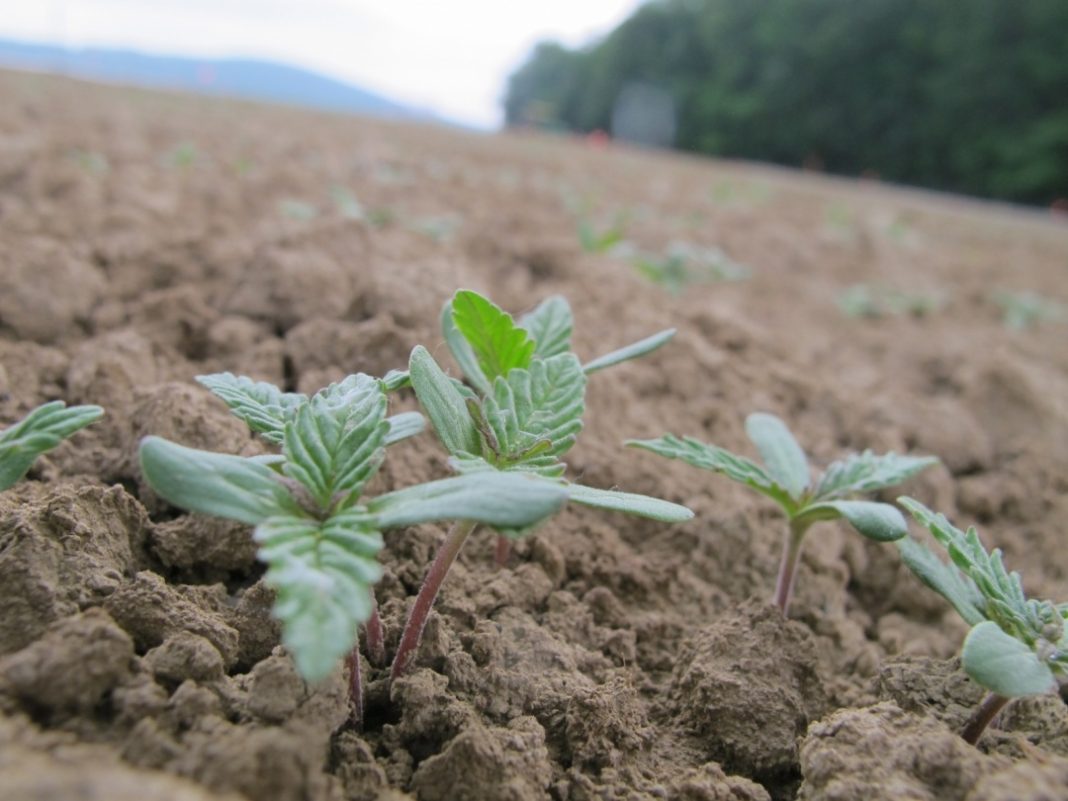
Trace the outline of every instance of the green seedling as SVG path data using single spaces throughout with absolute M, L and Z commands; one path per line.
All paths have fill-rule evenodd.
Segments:
M 1054 693 L 1068 677 L 1068 605 L 1030 599 L 1024 594 L 1019 573 L 1006 571 L 999 548 L 987 553 L 974 526 L 964 532 L 914 499 L 903 497 L 898 499 L 947 551 L 951 564 L 942 563 L 923 543 L 908 537 L 897 542 L 902 559 L 921 581 L 944 597 L 972 628 L 964 641 L 961 657 L 963 670 L 989 692 L 962 730 L 963 739 L 975 745 L 990 722 L 1012 698 Z
M 184 142 L 179 144 L 172 149 L 164 156 L 163 162 L 166 167 L 186 169 L 193 167 L 200 159 L 201 155 L 199 150 L 196 145 L 190 142 Z
M 25 476 L 38 456 L 58 446 L 62 441 L 103 416 L 104 411 L 100 406 L 84 405 L 67 408 L 63 401 L 53 401 L 35 408 L 24 418 L 0 432 L 0 491 L 7 489 Z
M 693 512 L 677 504 L 641 495 L 593 488 L 566 481 L 563 456 L 575 443 L 582 426 L 587 373 L 651 351 L 672 336 L 668 331 L 583 365 L 570 349 L 571 311 L 563 298 L 550 298 L 519 322 L 477 293 L 460 290 L 444 308 L 442 317 L 446 340 L 472 387 L 448 377 L 426 349 L 416 346 L 410 357 L 410 379 L 418 398 L 451 458 L 450 465 L 462 475 L 487 479 L 501 475 L 521 475 L 565 490 L 572 502 L 668 522 L 690 520 Z M 405 673 L 414 657 L 428 613 L 447 572 L 474 527 L 473 521 L 456 524 L 434 561 L 409 616 L 390 674 L 394 678 Z M 524 537 L 532 528 L 490 526 L 498 531 L 499 543 Z
M 634 265 L 638 272 L 648 279 L 676 295 L 692 284 L 743 281 L 751 276 L 749 268 L 732 260 L 719 247 L 703 248 L 678 242 L 672 244 L 663 256 L 641 255 L 634 260 Z
M 319 214 L 318 208 L 314 205 L 305 201 L 294 199 L 284 199 L 278 202 L 279 213 L 283 216 L 292 219 L 302 221 L 310 221 L 316 219 Z
M 361 497 L 364 488 L 383 462 L 386 444 L 421 430 L 421 416 L 413 413 L 386 418 L 387 389 L 395 384 L 392 375 L 381 381 L 359 373 L 309 396 L 282 392 L 272 385 L 223 373 L 199 379 L 267 441 L 281 446 L 281 453 L 248 458 L 188 448 L 157 437 L 145 437 L 139 450 L 143 477 L 158 494 L 180 508 L 240 521 L 255 527 L 253 537 L 259 545 L 258 558 L 268 566 L 265 581 L 278 592 L 273 614 L 282 622 L 283 638 L 301 675 L 310 682 L 324 679 L 344 655 L 349 654 L 353 714 L 358 722 L 362 715 L 362 688 L 355 646 L 358 626 L 370 620 L 374 607 L 372 588 L 383 573 L 376 556 L 383 546 L 382 530 L 448 519 L 473 520 L 504 528 L 524 528 L 554 513 L 567 499 L 565 489 L 517 475 L 464 475 L 409 487 L 369 499 Z
M 1068 318 L 1068 313 L 1064 305 L 1048 299 L 1034 292 L 1027 291 L 1019 292 L 1000 291 L 991 294 L 991 300 L 1002 309 L 1002 322 L 1007 328 L 1020 331 L 1025 330 L 1045 322 L 1058 322 Z
M 345 187 L 340 185 L 334 185 L 331 189 L 331 197 L 339 214 L 345 219 L 362 220 L 366 218 L 365 210 L 353 193 Z
M 842 313 L 851 318 L 866 318 L 873 319 L 889 316 L 910 316 L 918 318 L 930 316 L 942 309 L 945 304 L 944 300 L 940 295 L 932 293 L 911 292 L 888 287 L 875 286 L 868 284 L 855 284 L 840 292 L 836 299 L 837 304 Z
M 451 240 L 460 228 L 463 221 L 458 215 L 441 215 L 424 217 L 414 220 L 411 224 L 411 229 L 438 243 L 442 243 Z
M 577 224 L 578 236 L 583 249 L 588 253 L 607 253 L 624 244 L 628 218 L 626 213 L 621 212 L 616 214 L 612 223 L 599 228 L 589 217 L 582 217 Z
M 813 524 L 821 521 L 843 519 L 862 535 L 879 542 L 895 541 L 907 535 L 907 524 L 899 511 L 890 504 L 853 499 L 858 495 L 897 485 L 937 462 L 937 458 L 901 456 L 894 454 L 876 455 L 868 451 L 832 463 L 815 482 L 806 455 L 784 423 L 772 414 L 754 413 L 746 419 L 746 432 L 763 459 L 763 465 L 692 438 L 669 435 L 651 440 L 630 440 L 627 444 L 713 472 L 720 473 L 769 497 L 781 507 L 788 521 L 774 598 L 783 614 L 787 612 L 804 535 Z

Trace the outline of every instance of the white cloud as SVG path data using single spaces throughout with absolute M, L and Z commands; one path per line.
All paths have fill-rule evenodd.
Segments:
M 508 74 L 517 67 L 537 41 L 550 37 L 575 45 L 610 30 L 640 4 L 638 0 L 545 0 L 534 3 L 497 0 L 384 0 L 133 0 L 44 0 L 11 4 L 0 18 L 0 37 L 64 43 L 70 45 L 120 46 L 155 52 L 212 56 L 257 56 L 293 63 L 345 79 L 403 102 L 432 108 L 442 115 L 487 128 L 500 122 L 499 103 Z

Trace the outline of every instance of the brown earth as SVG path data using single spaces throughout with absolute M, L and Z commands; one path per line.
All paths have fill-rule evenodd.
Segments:
M 938 454 L 945 463 L 902 488 L 963 524 L 975 521 L 1035 595 L 1064 600 L 1068 564 L 1068 325 L 1051 321 L 1018 332 L 1003 325 L 991 290 L 1029 291 L 1068 303 L 1068 226 L 1040 214 L 801 174 L 531 136 L 491 136 L 4 74 L 0 84 L 0 426 L 47 399 L 104 404 L 108 417 L 37 463 L 28 479 L 0 496 L 0 797 L 7 799 L 574 799 L 984 799 L 1068 799 L 1068 713 L 1058 696 L 1016 702 L 975 749 L 954 733 L 982 694 L 952 662 L 965 628 L 950 608 L 903 571 L 894 551 L 827 523 L 809 535 L 789 622 L 769 606 L 782 524 L 769 504 L 724 479 L 621 446 L 621 439 L 674 431 L 750 453 L 741 422 L 754 409 L 786 418 L 818 464 L 862 448 Z M 670 325 L 680 333 L 658 354 L 592 377 L 585 433 L 569 459 L 573 477 L 690 504 L 698 518 L 678 527 L 570 508 L 516 547 L 509 568 L 495 572 L 489 534 L 476 534 L 443 588 L 414 672 L 387 692 L 379 670 L 371 668 L 366 729 L 347 725 L 342 671 L 319 686 L 305 686 L 282 649 L 247 528 L 169 509 L 141 481 L 134 456 L 139 437 L 152 432 L 210 450 L 250 453 L 264 449 L 192 377 L 225 369 L 310 392 L 355 370 L 382 375 L 422 342 L 445 360 L 436 315 L 457 287 L 477 288 L 517 313 L 555 292 L 567 295 L 576 313 L 576 351 L 588 357 Z M 749 281 L 692 285 L 676 296 L 640 277 L 623 257 L 583 252 L 574 227 L 582 208 L 599 221 L 627 211 L 626 239 L 642 251 L 662 251 L 673 241 L 718 248 L 752 269 Z M 389 532 L 379 595 L 391 647 L 442 528 Z M 933 312 L 856 319 L 840 312 L 835 299 L 853 283 L 938 294 L 944 305 Z M 380 490 L 445 475 L 442 449 L 427 435 L 391 449 Z

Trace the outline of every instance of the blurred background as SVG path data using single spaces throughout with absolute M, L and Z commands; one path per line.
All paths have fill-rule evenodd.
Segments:
M 1043 206 L 1068 204 L 1068 6 L 1065 0 L 663 0 L 556 0 L 519 4 L 484 0 L 368 2 L 357 0 L 46 0 L 8 5 L 0 22 L 0 64 L 107 80 L 244 96 L 350 112 L 432 120 L 479 129 L 525 127 L 786 165 Z

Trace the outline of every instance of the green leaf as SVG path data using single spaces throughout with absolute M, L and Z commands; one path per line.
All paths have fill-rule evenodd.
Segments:
M 498 452 L 506 463 L 524 462 L 524 457 L 559 457 L 573 445 L 582 427 L 586 379 L 578 359 L 570 352 L 531 363 L 530 369 L 514 368 L 506 378 L 498 377 L 494 383 L 493 394 L 485 398 L 482 405 L 483 414 L 497 442 Z
M 953 566 L 945 564 L 924 544 L 907 536 L 897 541 L 897 546 L 903 562 L 915 575 L 923 583 L 946 599 L 969 625 L 976 625 L 986 619 L 983 610 L 985 602 L 975 583 Z
M 453 317 L 453 307 L 451 299 L 445 303 L 442 309 L 440 320 L 443 335 L 447 345 L 465 377 L 481 394 L 488 394 L 491 390 L 491 383 L 482 371 L 477 358 L 471 346 L 455 324 Z
M 883 489 L 903 482 L 930 466 L 940 462 L 936 457 L 913 457 L 894 454 L 876 455 L 868 450 L 831 464 L 820 479 L 813 493 L 814 497 L 821 500 Z
M 520 319 L 520 326 L 527 331 L 536 344 L 535 355 L 541 358 L 546 358 L 564 353 L 570 352 L 573 323 L 573 316 L 567 300 L 561 296 L 553 296 L 546 299 L 533 310 Z
M 142 440 L 139 453 L 142 475 L 155 492 L 176 506 L 193 511 L 227 518 L 254 525 L 272 515 L 285 514 L 294 509 L 293 501 L 276 473 L 266 466 L 249 459 L 189 448 L 152 435 Z
M 395 369 L 390 371 L 381 379 L 385 390 L 387 393 L 410 387 L 411 385 L 409 372 L 405 370 L 397 370 Z
M 273 613 L 283 624 L 283 642 L 290 651 L 301 675 L 308 681 L 317 681 L 326 677 L 355 643 L 358 625 L 369 619 L 372 608 L 372 587 L 382 576 L 382 569 L 376 558 L 383 545 L 382 538 L 364 509 L 352 507 L 321 522 L 294 514 L 269 517 L 256 527 L 254 536 L 260 547 L 257 556 L 269 566 L 264 580 L 278 592 Z
M 410 356 L 410 372 L 413 387 L 437 434 L 450 454 L 480 454 L 481 446 L 478 431 L 472 419 L 464 398 L 425 348 L 416 345 Z
M 322 390 L 299 408 L 293 420 L 286 425 L 283 451 L 287 460 L 283 468 L 284 473 L 305 487 L 323 511 L 329 510 L 338 502 L 345 503 L 355 499 L 365 483 L 377 471 L 384 457 L 384 444 L 390 425 L 385 419 L 386 397 L 380 382 L 364 374 L 355 374 Z
M 615 365 L 619 363 L 643 356 L 661 347 L 673 338 L 676 333 L 676 329 L 667 329 L 629 345 L 601 356 L 585 364 L 583 369 L 588 374 Z
M 388 417 L 389 429 L 384 443 L 388 445 L 419 434 L 425 429 L 426 422 L 424 417 L 419 412 L 406 412 Z
M 1056 690 L 1057 682 L 1051 669 L 1029 646 L 1005 632 L 993 621 L 986 621 L 974 626 L 965 640 L 962 652 L 962 665 L 967 674 L 980 685 L 998 694 L 1009 698 L 1044 694 Z
M 528 337 L 527 332 L 516 324 L 511 316 L 477 293 L 467 290 L 459 290 L 452 299 L 452 319 L 456 327 L 470 346 L 483 374 L 490 383 L 499 376 L 507 376 L 512 369 L 529 367 L 534 354 L 535 342 Z
M 687 437 L 681 439 L 673 435 L 666 435 L 660 438 L 649 440 L 627 440 L 625 445 L 647 450 L 667 458 L 678 459 L 696 467 L 725 475 L 733 480 L 747 485 L 774 500 L 791 516 L 797 508 L 796 502 L 785 488 L 779 485 L 762 467 L 747 459 L 715 446 L 705 444 L 693 438 Z
M 672 523 L 684 522 L 693 518 L 694 513 L 685 506 L 648 496 L 611 490 L 597 489 L 582 485 L 568 483 L 567 488 L 571 501 L 584 505 L 652 519 L 663 522 Z
M 747 435 L 758 449 L 768 471 L 778 484 L 786 489 L 793 498 L 799 499 L 810 484 L 810 473 L 807 459 L 803 451 L 783 421 L 773 415 L 764 413 L 754 413 L 747 417 L 745 426 Z
M 514 529 L 528 527 L 556 513 L 567 502 L 568 492 L 562 484 L 517 473 L 487 471 L 472 473 L 406 488 L 376 498 L 368 504 L 368 510 L 375 515 L 376 524 L 383 529 L 407 526 L 430 521 L 455 519 L 474 520 L 496 527 Z
M 829 501 L 806 506 L 796 515 L 795 519 L 810 524 L 817 521 L 844 518 L 861 534 L 876 541 L 885 542 L 895 541 L 907 536 L 908 530 L 906 520 L 895 507 L 884 503 L 864 501 Z
M 225 402 L 233 414 L 246 422 L 251 430 L 262 435 L 266 441 L 279 445 L 283 443 L 285 424 L 293 419 L 297 409 L 308 399 L 305 395 L 297 393 L 284 393 L 274 385 L 225 372 L 198 376 L 196 380 Z
M 25 475 L 39 455 L 57 446 L 65 439 L 103 416 L 104 411 L 100 406 L 86 405 L 67 408 L 63 401 L 53 401 L 35 408 L 24 418 L 0 432 L 0 491 L 10 487 Z

